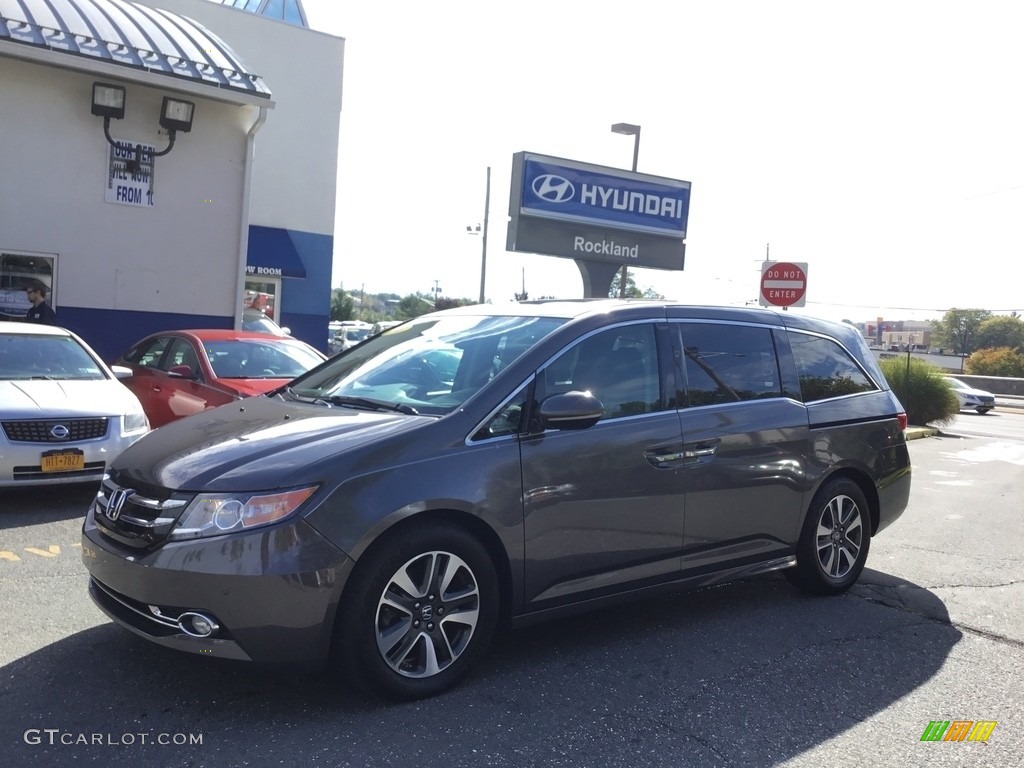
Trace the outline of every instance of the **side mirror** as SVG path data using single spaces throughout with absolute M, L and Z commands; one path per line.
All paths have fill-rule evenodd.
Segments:
M 192 369 L 189 365 L 177 365 L 171 367 L 168 372 L 172 375 L 190 379 L 194 376 Z
M 132 369 L 125 366 L 115 365 L 111 365 L 111 371 L 118 380 L 131 378 L 133 375 Z
M 588 392 L 572 391 L 562 394 L 552 395 L 542 402 L 539 409 L 540 424 L 545 428 L 567 430 L 579 430 L 588 428 L 597 423 L 604 414 L 603 403 Z

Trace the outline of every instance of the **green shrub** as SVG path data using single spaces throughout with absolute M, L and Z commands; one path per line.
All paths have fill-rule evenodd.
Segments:
M 981 349 L 973 353 L 966 362 L 966 370 L 969 374 L 1011 377 L 1019 377 L 1024 376 L 1024 354 L 1017 350 L 1007 347 Z
M 950 422 L 959 411 L 959 402 L 940 369 L 926 362 L 913 358 L 909 360 L 909 369 L 907 359 L 901 358 L 881 360 L 881 368 L 892 389 L 907 410 L 909 424 L 922 425 L 931 423 L 942 424 Z

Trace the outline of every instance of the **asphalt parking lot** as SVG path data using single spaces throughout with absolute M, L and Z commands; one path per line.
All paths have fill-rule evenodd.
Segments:
M 525 629 L 500 638 L 477 675 L 449 694 L 412 704 L 388 705 L 357 695 L 321 675 L 298 675 L 180 654 L 158 648 L 109 623 L 86 598 L 77 532 L 92 489 L 5 494 L 0 499 L 0 600 L 6 616 L 0 628 L 0 748 L 8 765 L 257 766 L 273 765 L 380 766 L 445 763 L 454 766 L 822 766 L 1024 766 L 1024 610 L 1024 534 L 1019 517 L 1019 489 L 1024 486 L 1024 412 L 998 410 L 985 416 L 964 413 L 940 433 L 910 444 L 915 477 L 910 507 L 901 519 L 873 541 L 867 570 L 849 595 L 828 599 L 804 597 L 776 573 L 688 594 L 675 594 Z M 932 721 L 995 722 L 987 742 L 921 742 Z

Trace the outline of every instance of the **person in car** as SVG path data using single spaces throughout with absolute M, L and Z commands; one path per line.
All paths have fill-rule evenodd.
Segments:
M 46 286 L 39 280 L 26 287 L 26 295 L 32 305 L 26 313 L 26 320 L 30 322 L 54 325 L 58 325 L 56 314 L 54 310 L 45 300 Z

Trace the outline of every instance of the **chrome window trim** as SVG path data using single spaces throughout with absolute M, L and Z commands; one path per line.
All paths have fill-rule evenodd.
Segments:
M 482 420 L 471 429 L 464 440 L 464 446 L 475 446 L 487 442 L 510 439 L 518 439 L 519 432 L 511 434 L 473 439 L 476 434 L 503 409 L 513 400 L 529 387 L 536 377 L 536 373 L 532 373 L 528 378 L 497 406 L 490 411 Z
M 670 317 L 667 321 L 682 324 L 713 324 L 739 326 L 755 328 L 764 328 L 782 332 L 788 335 L 797 334 L 814 337 L 830 341 L 838 346 L 852 361 L 866 378 L 875 388 L 874 392 L 885 390 L 844 343 L 835 337 L 824 332 L 788 327 L 780 323 L 758 323 L 740 320 L 734 320 L 703 318 L 690 318 Z M 869 393 L 870 392 L 859 392 L 811 402 L 822 402 Z M 776 349 L 776 358 L 778 363 L 778 353 Z M 808 404 L 800 400 L 803 405 Z

